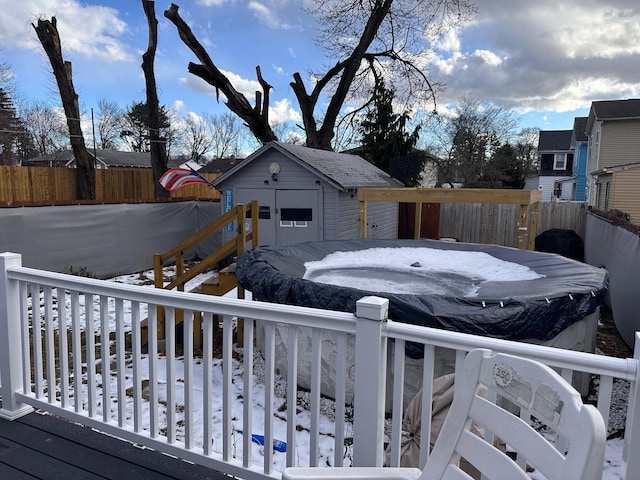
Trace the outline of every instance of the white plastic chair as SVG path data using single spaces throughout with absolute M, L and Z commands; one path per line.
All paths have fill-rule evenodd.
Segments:
M 283 480 L 321 480 L 347 478 L 371 478 L 437 480 L 469 480 L 474 478 L 458 467 L 461 457 L 474 466 L 487 479 L 531 480 L 524 468 L 525 462 L 551 480 L 595 480 L 601 478 L 606 437 L 604 421 L 595 406 L 583 404 L 579 393 L 555 371 L 539 362 L 511 355 L 495 353 L 485 349 L 476 349 L 467 355 L 459 376 L 452 405 L 424 469 L 372 467 L 332 468 L 316 467 L 284 469 Z M 495 445 L 493 435 L 506 443 L 508 451 L 517 453 L 517 462 Z M 506 404 L 500 396 L 522 409 L 520 418 L 501 406 Z M 469 431 L 473 421 L 484 428 L 486 439 L 482 438 Z M 542 433 L 530 426 L 529 414 L 548 428 Z M 487 387 L 487 398 L 477 395 L 481 384 Z M 491 402 L 492 392 L 497 393 L 498 403 Z

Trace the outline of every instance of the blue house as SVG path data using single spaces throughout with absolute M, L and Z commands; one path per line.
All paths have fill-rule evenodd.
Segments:
M 575 117 L 574 122 L 571 140 L 571 147 L 574 153 L 574 157 L 572 173 L 572 178 L 566 180 L 571 186 L 571 200 L 581 202 L 587 201 L 587 174 L 588 152 L 588 137 L 586 133 L 587 117 Z

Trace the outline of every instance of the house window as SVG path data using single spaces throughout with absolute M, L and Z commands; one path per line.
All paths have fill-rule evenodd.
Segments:
M 554 170 L 565 170 L 566 168 L 566 154 L 562 153 L 563 154 L 557 153 L 554 156 Z

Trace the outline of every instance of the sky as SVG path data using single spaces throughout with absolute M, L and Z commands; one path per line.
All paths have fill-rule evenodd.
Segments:
M 432 76 L 447 86 L 438 99 L 439 110 L 446 113 L 463 94 L 513 110 L 520 126 L 552 130 L 572 129 L 575 116 L 587 116 L 592 101 L 640 97 L 640 4 L 635 0 L 598 1 L 594 0 L 541 0 L 534 2 L 499 0 L 478 0 L 476 16 L 460 28 L 445 35 L 433 44 Z M 14 74 L 18 94 L 25 99 L 60 102 L 47 59 L 31 24 L 39 18 L 57 18 L 65 59 L 72 62 L 74 83 L 83 110 L 97 109 L 99 99 L 114 101 L 123 107 L 146 98 L 140 57 L 147 47 L 148 28 L 140 0 L 0 0 L 0 63 L 8 64 Z M 220 69 L 227 74 L 236 88 L 244 93 L 252 103 L 258 86 L 255 69 L 259 65 L 266 80 L 273 85 L 270 118 L 285 122 L 300 122 L 300 112 L 289 84 L 295 71 L 308 80 L 308 70 L 335 63 L 314 45 L 315 19 L 301 9 L 308 0 L 193 0 L 181 3 L 177 0 L 183 17 Z M 171 2 L 155 2 L 159 36 L 155 70 L 161 104 L 172 107 L 178 115 L 227 112 L 209 85 L 186 71 L 189 61 L 198 61 L 179 38 L 175 26 L 162 15 Z

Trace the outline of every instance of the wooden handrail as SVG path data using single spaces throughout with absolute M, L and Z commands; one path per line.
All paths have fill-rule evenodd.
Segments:
M 184 292 L 184 284 L 199 274 L 206 271 L 234 252 L 238 255 L 243 252 L 247 241 L 251 240 L 253 247 L 257 246 L 258 238 L 258 203 L 255 199 L 249 205 L 237 204 L 234 208 L 165 253 L 154 255 L 154 284 L 156 288 L 177 289 Z M 235 220 L 238 226 L 238 235 L 187 271 L 184 270 L 184 254 L 211 236 L 224 228 Z M 175 256 L 176 272 L 176 278 L 165 287 L 163 279 L 163 264 L 171 258 Z M 251 232 L 246 233 L 245 219 L 247 210 L 251 210 L 252 226 Z

